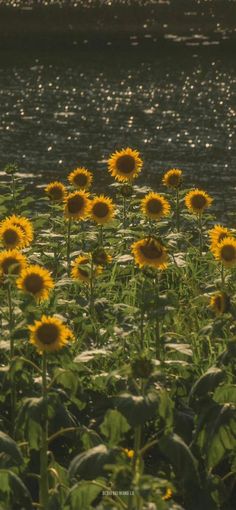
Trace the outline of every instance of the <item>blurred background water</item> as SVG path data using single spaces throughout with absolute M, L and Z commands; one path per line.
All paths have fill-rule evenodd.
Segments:
M 76 166 L 83 165 L 94 171 L 97 189 L 104 191 L 104 185 L 111 180 L 106 171 L 106 159 L 111 152 L 128 145 L 141 151 L 145 163 L 140 182 L 152 185 L 158 190 L 163 172 L 170 167 L 178 167 L 184 170 L 187 184 L 202 186 L 216 196 L 215 207 L 230 214 L 235 208 L 236 173 L 235 169 L 236 151 L 233 144 L 236 111 L 235 104 L 235 40 L 229 40 L 225 46 L 221 41 L 202 35 L 198 37 L 192 32 L 191 38 L 182 33 L 171 37 L 140 36 L 130 33 L 121 41 L 112 37 L 89 41 L 89 36 L 76 44 L 42 49 L 38 43 L 23 48 L 0 46 L 0 132 L 1 138 L 0 169 L 10 162 L 17 162 L 21 171 L 29 181 L 36 180 L 47 182 L 51 179 L 60 179 Z

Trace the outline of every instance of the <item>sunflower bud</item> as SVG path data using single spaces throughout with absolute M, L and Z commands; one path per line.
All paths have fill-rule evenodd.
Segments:
M 153 364 L 151 360 L 146 357 L 143 356 L 143 357 L 135 359 L 132 364 L 131 366 L 132 370 L 132 373 L 135 378 L 140 378 L 147 379 L 152 374 L 153 368 Z
M 123 184 L 125 185 L 121 186 L 120 191 L 121 195 L 126 198 L 128 198 L 132 196 L 133 192 L 133 188 L 132 186 L 128 184 Z

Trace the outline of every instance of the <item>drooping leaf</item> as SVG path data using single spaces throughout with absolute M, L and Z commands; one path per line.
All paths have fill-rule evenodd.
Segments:
M 130 429 L 130 427 L 127 421 L 121 413 L 115 410 L 108 410 L 106 414 L 103 422 L 100 427 L 100 429 L 104 436 L 108 439 L 111 446 L 118 445 L 120 441 L 123 437 L 126 432 Z
M 20 451 L 16 442 L 9 436 L 3 432 L 0 431 L 0 466 L 1 468 L 8 467 L 16 465 L 20 465 L 23 459 Z
M 171 434 L 171 435 L 162 437 L 159 443 L 160 450 L 168 459 L 172 465 L 176 473 L 176 475 L 182 482 L 187 483 L 192 483 L 194 486 L 198 481 L 198 475 L 197 462 L 187 444 L 176 434 Z
M 204 396 L 208 393 L 213 391 L 224 378 L 224 373 L 221 369 L 214 367 L 212 367 L 196 381 L 192 388 L 190 396 L 192 398 Z
M 158 398 L 158 394 L 154 392 L 151 392 L 145 396 L 140 396 L 134 395 L 127 393 L 121 395 L 115 399 L 115 404 L 120 412 L 124 415 L 131 427 L 135 427 L 139 425 L 143 425 L 147 421 L 151 419 L 155 416 L 157 412 Z
M 68 510 L 79 510 L 77 509 L 89 510 L 93 507 L 90 506 L 102 490 L 102 488 L 90 482 L 83 482 L 78 483 L 71 488 L 68 498 L 68 504 L 69 502 Z
M 111 464 L 114 460 L 114 453 L 111 449 L 110 451 L 105 445 L 101 444 L 84 452 L 76 456 L 72 461 L 69 468 L 69 476 L 71 480 L 78 476 L 83 479 L 87 480 L 91 480 L 100 476 L 104 476 L 106 474 L 103 467 L 107 464 Z

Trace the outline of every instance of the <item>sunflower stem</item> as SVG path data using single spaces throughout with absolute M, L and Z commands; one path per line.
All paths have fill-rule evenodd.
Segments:
M 90 305 L 89 305 L 91 317 L 92 316 L 94 315 L 94 270 L 93 261 L 91 258 L 90 280 Z
M 70 260 L 71 242 L 71 218 L 68 219 L 67 230 L 67 271 L 68 277 L 70 274 Z
M 221 281 L 223 287 L 225 284 L 225 273 L 223 264 L 221 264 Z
M 141 352 L 144 348 L 144 309 L 144 291 L 145 283 L 145 279 L 144 275 L 142 279 L 141 293 L 141 297 L 140 316 L 140 344 Z
M 103 247 L 103 225 L 101 225 L 103 224 L 99 225 L 99 244 Z
M 176 223 L 177 231 L 179 234 L 180 230 L 180 205 L 179 194 L 179 190 L 177 187 L 176 192 Z
M 16 213 L 16 188 L 14 174 L 12 174 L 11 185 L 11 189 L 13 205 L 13 212 Z
M 11 284 L 11 283 L 8 279 L 7 286 L 7 297 L 8 301 L 9 317 L 9 328 L 10 350 L 10 357 L 11 365 L 14 357 L 14 339 L 13 335 L 14 321 L 14 310 L 12 301 Z M 11 418 L 12 434 L 14 437 L 14 423 L 15 419 L 16 399 L 16 388 L 14 374 L 13 374 L 11 386 Z
M 202 218 L 202 214 L 200 213 L 198 217 L 199 233 L 199 250 L 200 256 L 202 256 L 203 248 L 203 227 Z
M 124 230 L 126 227 L 127 211 L 127 203 L 126 198 L 127 197 L 123 196 L 123 226 Z
M 8 279 L 7 286 L 7 296 L 8 300 L 9 320 L 9 328 L 10 348 L 10 355 L 11 361 L 14 356 L 14 340 L 13 336 L 14 318 L 14 312 L 12 300 L 11 287 L 11 283 Z
M 81 221 L 81 225 L 82 239 L 82 249 L 84 252 L 85 248 L 85 236 L 84 223 L 85 222 Z
M 42 439 L 40 455 L 40 505 L 43 510 L 48 510 L 49 495 L 48 478 L 48 462 L 47 458 L 48 438 L 48 422 L 47 399 L 47 356 L 45 350 L 42 355 L 42 393 L 44 408 L 43 422 L 42 429 Z
M 142 428 L 140 424 L 139 426 L 135 427 L 134 440 L 134 453 L 135 451 L 134 458 L 134 485 L 138 485 L 141 474 L 142 469 L 141 460 L 140 449 L 141 451 L 142 432 Z M 137 510 L 141 510 L 142 506 L 142 499 L 140 495 L 137 495 L 136 504 L 136 508 Z
M 159 274 L 158 274 L 155 280 L 156 294 L 156 308 L 157 306 L 155 321 L 155 345 L 156 357 L 157 359 L 161 357 L 161 353 L 160 336 L 160 323 L 158 315 L 159 299 Z

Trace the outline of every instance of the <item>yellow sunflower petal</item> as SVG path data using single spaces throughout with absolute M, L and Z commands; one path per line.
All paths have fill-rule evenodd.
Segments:
M 0 252 L 0 275 L 6 275 L 11 274 L 15 276 L 20 274 L 23 269 L 27 266 L 27 260 L 25 256 L 20 252 L 15 249 L 11 250 L 7 250 Z
M 169 170 L 164 174 L 162 181 L 165 186 L 169 188 L 177 188 L 181 185 L 182 181 L 182 170 L 174 168 Z
M 229 311 L 230 307 L 230 299 L 228 295 L 224 292 L 218 292 L 216 293 L 215 293 L 211 296 L 209 305 L 211 309 L 215 312 L 216 315 L 220 315 Z
M 54 283 L 50 273 L 47 269 L 37 265 L 30 265 L 22 270 L 21 274 L 17 281 L 17 287 L 24 292 L 32 295 L 38 301 L 47 300 L 50 292 L 54 287 Z
M 12 224 L 12 222 L 8 219 L 1 221 L 0 228 L 0 242 L 2 243 L 5 248 L 10 249 L 18 248 L 19 249 L 24 247 L 24 235 L 21 228 L 19 226 Z
M 115 214 L 115 207 L 111 199 L 102 195 L 98 196 L 97 196 L 91 201 L 90 205 L 89 210 L 90 215 L 95 222 L 102 225 L 107 223 L 111 221 L 113 218 Z
M 143 162 L 138 151 L 132 149 L 128 147 L 128 148 L 117 151 L 111 155 L 111 156 L 108 160 L 108 169 L 112 176 L 117 180 L 121 182 L 128 182 L 133 181 L 133 179 L 137 177 L 141 170 Z
M 185 203 L 186 207 L 190 210 L 190 212 L 197 214 L 201 214 L 205 209 L 211 206 L 213 199 L 204 191 L 199 189 L 195 189 L 195 190 L 188 192 L 186 196 L 185 197 Z
M 160 218 L 165 216 L 169 214 L 170 210 L 170 205 L 168 201 L 161 195 L 153 192 L 150 192 L 142 199 L 141 204 L 141 209 L 144 215 L 145 215 L 149 218 L 159 220 Z
M 235 239 L 231 237 L 225 237 L 215 248 L 213 253 L 216 259 L 220 262 L 226 267 L 230 268 L 236 266 L 236 239 Z
M 163 270 L 167 268 L 168 262 L 168 256 L 167 251 L 163 244 L 159 241 L 152 237 L 150 237 L 138 241 L 132 244 L 131 249 L 136 263 L 140 268 L 147 266 Z
M 209 236 L 211 240 L 211 244 L 210 248 L 213 253 L 214 253 L 215 249 L 220 242 L 226 237 L 229 237 L 230 235 L 230 231 L 228 228 L 224 227 L 221 225 L 218 224 L 208 231 Z
M 85 168 L 83 167 L 79 167 L 74 170 L 68 175 L 68 179 L 71 185 L 72 185 L 77 188 L 82 189 L 86 189 L 90 187 L 92 183 L 93 177 L 92 173 Z
M 32 326 L 29 326 L 30 334 L 30 343 L 36 346 L 37 349 L 40 353 L 45 352 L 54 352 L 59 350 L 65 346 L 69 341 L 69 340 L 73 340 L 73 334 L 71 330 L 66 326 L 62 322 L 59 318 L 53 316 L 49 317 L 43 315 L 40 320 L 35 322 Z
M 91 254 L 83 254 L 85 255 L 80 255 L 72 262 L 71 277 L 76 280 L 79 280 L 85 283 L 89 284 L 91 279 L 91 274 L 92 268 L 91 264 L 92 258 Z M 93 277 L 95 277 L 99 275 L 102 271 L 102 269 L 101 265 L 93 265 Z
M 56 202 L 63 202 L 67 194 L 67 192 L 66 188 L 62 183 L 58 181 L 55 181 L 50 183 L 45 187 L 45 191 L 51 201 Z
M 68 218 L 74 219 L 76 220 L 83 219 L 88 215 L 90 202 L 88 193 L 84 192 L 86 191 L 80 190 L 82 191 L 76 191 L 67 195 L 64 201 L 65 206 L 64 209 L 65 216 Z
M 31 222 L 28 218 L 21 216 L 13 215 L 9 217 L 8 216 L 7 221 L 8 221 L 21 229 L 23 236 L 23 246 L 26 247 L 33 241 L 34 232 L 32 223 Z

